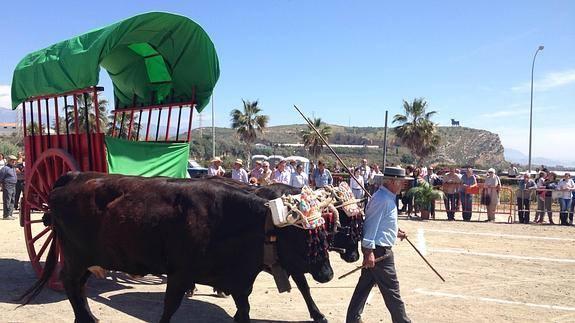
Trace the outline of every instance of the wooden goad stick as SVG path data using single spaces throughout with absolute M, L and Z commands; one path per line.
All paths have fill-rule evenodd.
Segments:
M 362 266 L 358 266 L 358 267 L 352 270 L 347 273 L 344 274 L 337 278 L 340 279 L 344 278 L 366 267 Z M 382 256 L 375 259 L 375 263 L 377 263 L 383 260 L 385 256 Z

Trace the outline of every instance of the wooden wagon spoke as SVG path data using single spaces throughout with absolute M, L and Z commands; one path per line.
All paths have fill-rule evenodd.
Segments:
M 46 249 L 53 241 L 54 232 L 51 232 L 50 234 L 40 249 L 36 255 L 35 260 L 35 261 L 39 261 L 41 258 Z
M 37 240 L 43 236 L 48 232 L 52 230 L 51 229 L 50 227 L 47 227 L 38 234 L 31 240 L 33 243 L 37 241 Z
M 44 187 L 46 188 L 46 192 L 48 192 L 51 190 L 52 186 L 52 183 L 55 181 L 52 179 L 52 175 L 53 169 L 49 163 L 49 161 L 52 159 L 44 159 L 43 162 L 45 169 L 45 170 L 44 174 L 46 178 L 46 182 L 45 182 L 48 186 Z M 41 174 L 39 177 L 42 178 Z
M 47 192 L 49 192 L 49 188 L 50 190 L 48 183 L 46 183 L 45 179 L 39 174 L 37 174 L 35 178 L 39 180 L 40 185 L 39 189 L 41 189 L 42 190 L 38 192 L 44 195 L 47 195 Z M 31 183 L 29 184 L 33 185 L 33 183 Z M 34 180 L 34 178 L 31 179 Z
M 41 204 L 36 204 L 35 201 L 29 200 L 27 201 L 30 206 L 36 209 L 41 210 L 45 210 L 44 206 Z
M 38 190 L 35 186 L 31 185 L 30 184 L 29 188 L 35 191 L 37 197 L 38 196 L 41 200 L 42 202 L 47 204 L 47 196 L 42 192 L 38 191 Z

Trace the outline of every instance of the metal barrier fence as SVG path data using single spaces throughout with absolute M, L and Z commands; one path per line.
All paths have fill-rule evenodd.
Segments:
M 513 192 L 511 187 L 502 186 L 499 191 L 499 195 L 500 203 L 496 206 L 495 214 L 508 215 L 508 222 L 514 221 L 513 214 L 515 204 L 515 200 L 513 196 Z M 472 197 L 472 207 L 471 212 L 475 214 L 480 214 L 479 219 L 481 219 L 481 214 L 487 214 L 487 206 L 482 204 L 481 203 L 481 193 L 483 190 L 483 183 L 478 183 L 479 190 L 479 194 L 470 194 Z M 435 201 L 435 211 L 447 212 L 446 203 L 446 198 L 442 201 L 438 200 Z M 457 214 L 462 212 L 461 202 L 461 198 L 459 198 L 458 205 L 455 212 Z
M 548 189 L 534 189 L 527 192 L 527 199 L 529 199 L 529 209 L 523 209 L 523 204 L 519 204 L 517 200 L 517 195 L 515 198 L 516 203 L 515 206 L 515 216 L 521 211 L 527 211 L 529 215 L 530 221 L 540 215 L 540 220 L 542 221 L 544 217 L 551 219 L 555 213 L 560 214 L 560 209 L 558 201 L 560 195 L 563 191 Z M 573 216 L 573 213 L 570 208 L 565 212 L 571 220 Z M 551 191 L 551 196 L 542 196 L 542 193 L 546 193 Z M 575 203 L 575 199 L 571 196 L 571 204 Z M 549 223 L 555 223 L 550 220 Z

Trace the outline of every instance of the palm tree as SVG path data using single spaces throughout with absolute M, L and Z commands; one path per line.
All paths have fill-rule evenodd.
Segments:
M 86 119 L 88 119 L 89 128 L 91 133 L 96 132 L 96 121 L 95 110 L 93 107 L 93 98 L 92 94 L 83 93 L 85 94 L 75 96 L 77 97 L 78 124 L 79 133 L 86 133 Z M 98 100 L 100 131 L 105 132 L 108 124 L 107 110 L 108 100 L 101 98 Z M 76 121 L 75 119 L 73 105 L 67 105 L 68 111 L 66 117 L 71 133 L 75 132 L 76 126 Z
M 410 149 L 412 153 L 419 157 L 418 163 L 422 162 L 424 158 L 435 152 L 441 140 L 441 138 L 437 131 L 437 125 L 429 119 L 438 112 L 432 111 L 426 112 L 427 106 L 427 102 L 422 98 L 416 98 L 410 103 L 404 100 L 403 107 L 405 114 L 396 114 L 392 122 L 400 124 L 394 131 L 399 141 Z
M 115 137 L 136 141 L 140 139 L 139 138 L 138 134 L 140 130 L 140 124 L 137 122 L 139 118 L 139 113 L 134 113 L 132 124 L 132 129 L 130 134 L 130 138 L 126 138 L 128 137 L 130 121 L 131 117 L 129 112 L 126 112 L 123 119 L 121 113 L 118 113 L 116 117 L 116 122 L 114 127 L 114 115 L 112 114 L 108 116 L 108 120 L 112 120 L 107 125 L 107 130 L 106 135 L 111 136 L 115 130 Z
M 321 154 L 324 144 L 318 135 L 310 125 L 308 125 L 308 129 L 302 130 L 300 134 L 302 138 L 304 146 L 313 157 L 316 162 Z M 312 124 L 316 128 L 323 138 L 327 140 L 332 135 L 331 127 L 326 125 L 325 122 L 322 126 L 321 118 L 314 118 Z
M 250 162 L 252 145 L 253 145 L 257 138 L 257 133 L 263 134 L 264 130 L 267 126 L 270 117 L 266 115 L 260 115 L 262 109 L 258 107 L 258 101 L 253 102 L 242 100 L 243 104 L 243 112 L 238 109 L 233 109 L 230 114 L 231 116 L 231 127 L 236 130 L 240 140 L 244 142 L 246 146 L 248 167 Z

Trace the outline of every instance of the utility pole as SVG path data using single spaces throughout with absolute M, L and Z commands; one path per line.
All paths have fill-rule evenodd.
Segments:
M 387 128 L 388 122 L 388 110 L 386 110 L 385 113 L 385 120 L 384 133 L 383 152 L 383 162 L 382 169 L 383 173 L 385 171 L 387 155 L 387 132 L 388 126 Z

